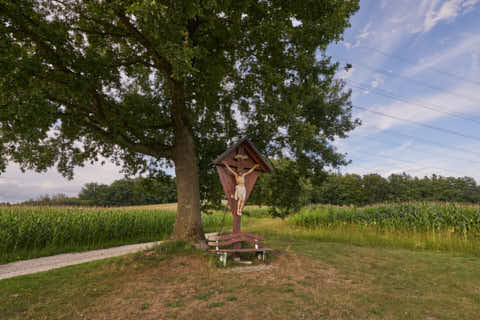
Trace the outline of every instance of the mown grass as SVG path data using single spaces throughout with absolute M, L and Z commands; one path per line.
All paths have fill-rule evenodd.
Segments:
M 274 269 L 251 273 L 226 273 L 224 268 L 217 268 L 216 259 L 195 250 L 189 244 L 170 242 L 148 252 L 84 264 L 0 281 L 0 319 L 121 319 L 144 318 L 210 319 L 221 318 L 244 319 L 431 319 L 477 319 L 480 312 L 480 245 L 474 228 L 461 229 L 456 225 L 449 225 L 446 221 L 457 222 L 475 212 L 478 207 L 461 206 L 430 204 L 408 204 L 407 207 L 399 206 L 405 215 L 418 216 L 419 226 L 402 222 L 397 226 L 391 224 L 398 216 L 393 207 L 351 208 L 336 208 L 335 218 L 323 207 L 302 211 L 299 215 L 283 220 L 266 217 L 266 208 L 256 208 L 242 219 L 243 230 L 265 236 L 266 246 L 276 249 L 270 262 Z M 218 212 L 203 218 L 206 231 L 218 231 L 224 224 L 224 232 L 230 232 L 231 213 Z M 450 215 L 449 220 L 443 218 L 439 228 L 431 228 L 429 222 L 438 212 L 440 216 Z M 132 208 L 125 213 L 136 212 Z M 154 214 L 162 213 L 149 210 Z
M 168 243 L 147 252 L 74 266 L 0 281 L 0 314 L 2 319 L 213 319 L 221 318 L 238 319 L 462 319 L 476 319 L 480 311 L 480 258 L 453 256 L 447 253 L 423 252 L 400 249 L 358 247 L 342 243 L 327 243 L 292 234 L 287 237 L 278 232 L 279 220 L 261 219 L 247 228 L 264 235 L 277 234 L 275 238 L 267 237 L 267 245 L 277 249 L 271 262 L 272 270 L 236 273 L 231 269 L 217 268 L 211 257 L 195 250 L 190 245 L 177 242 Z

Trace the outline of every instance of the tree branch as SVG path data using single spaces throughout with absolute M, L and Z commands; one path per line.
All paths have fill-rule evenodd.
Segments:
M 172 159 L 172 147 L 151 141 L 150 142 L 138 143 L 132 142 L 127 135 L 121 132 L 116 132 L 112 130 L 111 132 L 105 130 L 100 122 L 96 121 L 89 116 L 87 109 L 56 97 L 52 96 L 48 96 L 49 100 L 68 106 L 75 108 L 78 110 L 84 110 L 86 118 L 82 119 L 78 117 L 83 124 L 89 128 L 93 129 L 96 133 L 101 135 L 113 143 L 121 146 L 129 150 L 143 154 L 159 158 L 165 158 Z M 59 116 L 63 117 L 67 116 L 67 113 L 58 112 Z M 105 123 L 109 123 L 106 120 Z
M 152 156 L 156 158 L 163 158 L 172 159 L 173 153 L 172 147 L 155 143 L 148 144 L 144 143 L 135 143 L 131 141 L 123 134 L 119 134 L 117 135 L 104 130 L 104 129 L 92 123 L 88 123 L 87 125 L 94 130 L 99 134 L 112 141 L 112 143 L 116 144 L 131 151 L 143 154 Z
M 151 55 L 156 64 L 157 68 L 163 72 L 165 76 L 170 77 L 172 71 L 172 67 L 170 63 L 162 56 L 156 51 L 151 41 L 133 25 L 125 14 L 117 9 L 116 13 L 122 23 L 126 29 L 138 42 L 144 46 Z

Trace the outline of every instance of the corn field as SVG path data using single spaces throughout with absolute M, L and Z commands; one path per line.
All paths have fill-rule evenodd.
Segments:
M 315 206 L 303 209 L 299 214 L 292 216 L 289 220 L 294 226 L 312 228 L 324 227 L 325 228 L 335 228 L 347 225 L 355 225 L 367 227 L 373 227 L 381 229 L 433 232 L 444 231 L 451 233 L 465 235 L 480 236 L 480 207 L 476 206 L 461 205 L 452 203 L 443 204 L 441 203 L 406 203 L 404 204 L 388 204 L 357 208 L 353 207 L 323 206 Z
M 148 241 L 166 239 L 172 231 L 175 221 L 175 212 L 133 208 L 132 210 L 118 209 L 86 208 L 21 207 L 0 207 L 0 254 L 12 253 L 18 250 L 28 250 L 48 248 L 74 247 L 78 246 L 95 248 L 109 242 Z M 215 230 L 223 224 L 228 225 L 232 224 L 231 214 L 227 214 L 225 221 L 223 221 L 223 214 L 203 215 L 204 230 Z

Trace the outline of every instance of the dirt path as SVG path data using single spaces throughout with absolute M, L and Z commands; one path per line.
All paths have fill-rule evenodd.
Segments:
M 145 250 L 161 243 L 161 241 L 155 242 L 121 246 L 112 248 L 96 250 L 78 253 L 70 253 L 21 261 L 0 265 L 0 280 L 17 276 L 35 273 L 76 264 L 118 256 Z

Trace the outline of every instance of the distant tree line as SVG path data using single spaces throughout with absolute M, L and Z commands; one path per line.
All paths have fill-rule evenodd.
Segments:
M 86 183 L 77 197 L 68 197 L 63 194 L 51 195 L 45 195 L 38 198 L 29 200 L 20 204 L 25 205 L 52 206 L 117 206 L 140 205 L 167 203 L 177 202 L 176 193 L 175 177 L 163 176 L 160 178 L 147 178 L 123 179 L 117 180 L 110 184 Z
M 36 206 L 89 206 L 94 205 L 90 201 L 86 200 L 82 200 L 77 197 L 69 197 L 62 193 L 51 195 L 46 194 L 39 197 L 35 199 L 30 199 L 19 204 L 21 205 Z
M 139 205 L 166 203 L 177 202 L 176 193 L 176 188 L 175 179 L 167 176 L 160 179 L 148 178 L 125 179 L 117 180 L 109 185 L 93 183 L 88 183 L 83 187 L 78 196 L 80 200 L 87 200 L 98 206 L 116 206 Z
M 445 177 L 435 174 L 421 178 L 411 176 L 405 173 L 399 174 L 393 174 L 386 178 L 374 173 L 365 175 L 351 174 L 327 174 L 322 181 L 316 181 L 297 171 L 291 162 L 282 159 L 273 161 L 276 170 L 271 175 L 261 175 L 248 202 L 260 205 L 277 206 L 277 213 L 271 212 L 275 215 L 282 216 L 287 215 L 304 205 L 319 203 L 323 204 L 363 206 L 378 203 L 390 202 L 423 201 L 459 202 L 474 204 L 480 203 L 480 187 L 472 177 Z
M 434 174 L 430 177 L 426 176 L 422 178 L 413 177 L 404 173 L 402 174 L 392 174 L 387 179 L 377 174 L 369 174 L 361 176 L 356 174 L 348 174 L 342 175 L 338 174 L 330 175 L 322 185 L 312 195 L 312 202 L 321 203 L 327 203 L 339 205 L 365 205 L 384 202 L 429 201 L 476 203 L 480 203 L 480 187 L 472 177 L 444 177 Z
M 285 158 L 271 160 L 275 169 L 272 173 L 260 175 L 247 203 L 268 206 L 272 216 L 284 217 L 299 210 L 302 206 L 312 204 L 354 205 L 361 206 L 387 202 L 424 201 L 459 202 L 476 204 L 480 202 L 480 187 L 472 177 L 445 177 L 438 175 L 420 178 L 411 176 L 405 173 L 401 174 L 393 174 L 386 178 L 374 173 L 363 175 L 326 173 L 322 176 L 308 171 L 302 171 L 296 163 Z M 120 179 L 109 185 L 94 183 L 87 183 L 82 189 L 77 197 L 68 197 L 63 194 L 50 196 L 46 195 L 23 203 L 27 205 L 106 206 L 117 206 L 171 203 L 177 201 L 175 183 L 175 178 L 167 176 L 162 176 L 154 178 Z

